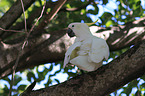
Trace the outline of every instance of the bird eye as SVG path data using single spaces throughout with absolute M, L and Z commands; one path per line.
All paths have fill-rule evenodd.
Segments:
M 74 25 L 71 26 L 74 27 Z

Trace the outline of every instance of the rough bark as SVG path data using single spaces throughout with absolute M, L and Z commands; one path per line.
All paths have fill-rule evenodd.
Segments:
M 11 7 L 4 15 L 4 17 L 3 15 L 1 19 L 0 17 L 0 27 L 6 29 L 10 27 L 21 15 L 23 11 L 22 12 L 22 8 L 21 1 L 19 0 L 17 0 Z M 28 7 L 29 9 L 29 6 L 36 0 L 23 0 L 25 11 Z M 2 34 L 2 30 L 0 30 L 0 36 Z
M 58 61 L 63 60 L 66 49 L 71 45 L 73 40 L 72 40 L 66 35 L 65 29 L 57 31 L 46 33 L 48 34 L 42 34 L 38 36 L 37 36 L 33 34 L 29 40 L 27 45 L 23 51 L 23 53 L 21 56 L 17 70 L 18 71 L 33 67 L 42 64 L 50 62 L 54 62 Z M 98 27 L 95 26 L 97 32 L 99 32 L 95 34 L 100 37 L 104 35 L 104 39 L 106 39 L 111 51 L 112 51 L 124 48 L 141 41 L 145 39 L 145 22 L 145 18 L 141 18 L 140 20 L 135 21 L 131 23 L 127 23 L 126 25 L 122 26 L 111 27 L 110 29 Z M 11 39 L 11 43 L 10 41 L 5 42 L 10 44 L 6 44 L 1 42 L 0 49 L 1 54 L 0 55 L 0 61 L 1 59 L 0 67 L 1 71 L 0 78 L 4 77 L 11 73 L 11 68 L 13 65 L 16 59 L 16 58 L 21 46 L 20 46 L 22 42 L 16 43 L 14 43 Z M 16 41 L 23 41 L 23 40 L 22 37 L 18 39 L 22 39 L 22 40 L 13 40 Z M 42 32 L 37 30 L 37 33 L 43 33 L 44 31 Z M 126 27 L 130 25 L 131 27 Z
M 129 46 L 144 39 L 145 39 L 145 17 L 144 17 L 140 19 L 132 22 L 129 22 L 123 25 L 114 26 L 109 28 L 95 27 L 97 28 L 93 27 L 94 28 L 95 28 L 97 33 L 102 33 L 101 35 L 103 36 L 103 34 L 105 34 L 104 38 L 106 39 L 109 45 L 111 51 L 113 51 L 121 49 Z M 99 37 L 100 34 L 98 34 Z
M 27 20 L 26 18 L 27 24 L 27 28 L 30 29 L 31 28 L 33 23 L 36 18 L 38 18 L 42 10 L 43 5 L 42 7 L 37 7 L 32 9 L 31 14 L 32 14 L 34 15 L 30 15 L 28 18 Z M 93 0 L 89 0 L 88 3 L 77 8 L 73 8 L 69 9 L 64 7 L 59 10 L 58 13 L 65 12 L 76 11 L 80 11 L 82 8 L 85 9 L 85 7 L 91 3 L 92 1 L 93 3 Z M 52 16 L 48 16 L 48 12 L 47 14 L 46 11 L 48 8 L 52 8 L 51 9 L 55 6 L 57 2 L 47 2 L 46 5 L 44 12 L 43 17 L 47 17 L 47 18 Z M 20 22 L 17 22 L 16 25 L 10 27 L 9 29 L 12 30 L 20 30 L 24 29 L 25 25 L 24 26 L 24 21 Z M 0 38 L 2 40 L 3 40 L 10 37 L 11 36 L 15 34 L 16 33 L 10 32 L 3 32 L 5 33 L 1 35 Z M 69 2 L 72 0 L 68 0 Z M 60 1 L 58 2 L 63 2 L 61 1 Z M 49 19 L 48 21 L 50 21 Z
M 53 55 L 58 55 L 57 58 L 59 58 L 59 56 L 60 50 L 64 53 L 62 48 L 62 50 L 58 48 L 58 46 L 66 47 L 58 41 L 63 41 L 59 38 L 61 38 L 63 34 L 64 35 L 62 32 L 59 36 L 61 37 L 56 36 L 58 35 L 56 32 L 56 35 L 50 36 L 50 39 L 49 36 L 47 36 L 51 34 L 49 34 L 45 35 L 45 36 L 41 34 L 39 34 L 40 36 L 41 38 L 33 38 L 33 40 L 31 39 L 27 42 L 29 42 L 27 47 L 23 50 L 21 51 L 23 51 L 20 57 L 19 64 L 17 70 L 19 67 L 23 69 L 26 68 L 31 68 L 31 63 L 33 62 L 30 63 L 30 67 L 27 62 L 27 61 L 31 61 L 30 57 L 30 56 L 36 54 L 38 49 L 42 55 L 46 51 L 42 51 L 44 47 L 47 48 L 48 48 L 48 50 L 46 49 L 48 53 L 47 55 L 48 59 L 50 57 L 54 56 L 55 58 L 57 57 Z M 1 40 L 0 49 L 1 52 L 0 59 L 2 62 L 0 64 L 0 78 L 1 78 L 11 73 L 11 69 L 15 62 L 17 58 L 17 57 L 22 45 L 20 44 L 22 44 L 24 40 L 23 40 L 20 42 L 16 43 L 12 45 L 4 44 Z M 60 9 L 62 6 L 67 0 L 59 0 L 54 7 L 55 10 L 51 10 L 49 14 L 48 13 L 48 17 L 44 19 L 44 23 L 47 18 L 49 20 L 50 20 L 54 19 L 53 18 Z M 35 36 L 39 31 L 40 26 L 42 28 L 44 27 L 49 23 L 45 23 L 41 25 L 36 28 L 32 35 Z M 40 54 L 38 55 L 37 53 L 38 56 L 35 57 L 36 60 L 36 57 L 37 57 L 39 61 L 36 63 L 42 64 L 46 58 L 45 58 L 41 60 L 40 56 Z M 24 66 L 22 68 L 21 66 L 21 62 L 23 62 Z M 47 45 L 51 45 L 51 44 L 52 43 L 54 44 L 49 48 Z M 55 54 L 52 55 L 48 54 L 52 52 Z M 24 39 L 24 36 L 20 38 Z M 15 40 L 13 41 L 19 41 L 17 40 L 19 39 Z M 46 56 L 46 55 L 41 56 L 41 57 Z M 56 41 L 55 43 L 53 43 L 53 42 Z M 56 49 L 55 50 L 55 51 L 52 50 Z M 59 42 L 59 44 L 57 43 Z
M 108 64 L 101 67 L 97 70 L 93 72 L 91 72 L 77 76 L 69 80 L 57 85 L 51 86 L 43 89 L 32 91 L 34 92 L 29 93 L 29 96 L 70 96 L 106 96 L 112 92 L 126 84 L 134 79 L 139 77 L 143 75 L 145 73 L 144 68 L 145 70 L 145 41 L 141 42 L 140 42 L 123 54 Z
M 55 95 L 60 95 L 64 96 L 71 95 L 86 95 L 90 96 L 91 95 L 104 96 L 112 92 L 121 87 L 125 84 L 138 77 L 144 74 L 145 64 L 145 43 L 143 40 L 145 39 L 145 17 L 140 19 L 133 22 L 126 23 L 125 25 L 121 26 L 120 25 L 109 28 L 104 28 L 95 26 L 90 28 L 96 29 L 95 31 L 97 36 L 102 37 L 106 40 L 110 48 L 110 51 L 113 51 L 128 47 L 133 44 L 138 43 L 137 45 L 130 49 L 119 57 L 111 62 L 110 64 L 103 66 L 96 71 L 81 75 L 73 78 L 61 84 L 38 90 L 30 93 L 31 96 L 38 95 L 50 96 Z M 32 33 L 28 41 L 28 43 L 21 54 L 19 63 L 16 71 L 25 70 L 23 69 L 31 68 L 38 65 L 50 62 L 54 62 L 63 60 L 66 49 L 71 45 L 72 41 L 65 33 L 65 29 L 60 30 L 48 33 L 44 28 L 53 18 L 58 12 L 78 11 L 90 4 L 94 0 L 89 0 L 88 3 L 78 8 L 70 9 L 65 9 L 67 8 L 60 9 L 61 7 L 67 0 L 58 0 L 58 2 L 54 3 L 53 2 L 53 6 L 48 5 L 47 7 L 50 7 L 52 11 L 48 14 L 45 14 L 45 16 L 41 22 Z M 0 41 L 1 39 L 0 46 L 0 78 L 2 78 L 10 74 L 11 74 L 11 69 L 15 62 L 19 52 L 25 36 L 18 37 L 11 40 L 3 40 L 14 34 L 4 32 L 0 29 Z M 20 17 L 22 13 L 22 9 L 21 5 L 20 0 L 17 1 L 3 16 L 0 20 L 0 27 L 7 29 L 11 28 L 21 30 L 24 26 L 22 22 L 21 25 L 17 24 L 17 26 L 13 27 L 14 22 Z M 35 0 L 23 0 L 24 6 L 26 10 Z M 31 18 L 31 15 L 28 19 L 28 28 L 30 28 L 35 18 L 40 15 L 37 14 Z M 40 10 L 35 13 L 40 13 L 41 9 Z M 143 41 L 142 43 L 139 42 Z
M 34 30 L 30 36 L 28 43 L 24 49 L 20 58 L 21 58 L 18 65 L 17 70 L 18 71 L 33 67 L 42 64 L 50 62 L 54 62 L 58 61 L 63 60 L 66 49 L 72 44 L 73 40 L 74 39 L 70 40 L 70 38 L 66 35 L 65 34 L 65 29 L 60 30 L 52 32 L 45 32 L 47 31 L 43 29 L 47 24 L 49 23 L 45 23 L 45 24 L 40 25 L 35 29 L 39 29 L 40 30 Z M 145 17 L 144 17 L 139 20 L 137 20 L 133 22 L 128 23 L 122 26 L 118 26 L 109 28 L 104 28 L 95 26 L 93 29 L 96 29 L 96 35 L 100 37 L 100 33 L 106 41 L 107 40 L 109 46 L 111 51 L 113 51 L 121 49 L 129 46 L 145 39 Z M 14 38 L 10 40 L 5 40 L 0 42 L 0 62 L 1 60 L 0 67 L 0 78 L 2 78 L 10 74 L 11 73 L 11 69 L 14 64 L 21 47 L 22 42 L 23 43 L 25 35 L 20 37 Z M 1 27 L 5 28 L 9 28 L 14 22 L 22 13 L 21 5 L 19 1 L 20 0 L 18 0 L 0 20 L 0 25 L 2 25 Z M 49 13 L 51 14 L 46 14 L 48 21 L 49 22 L 52 18 L 59 10 L 62 5 L 59 0 L 59 2 L 53 3 L 55 8 L 56 9 Z M 29 0 L 29 3 L 27 0 L 23 0 L 25 7 L 26 8 L 27 8 L 31 5 L 34 0 Z M 9 20 L 5 17 L 9 15 L 15 20 Z M 2 39 L 3 40 L 5 36 L 9 36 L 7 35 L 0 34 L 0 39 Z M 17 13 L 17 15 L 11 14 L 13 11 Z M 91 2 L 93 1 L 91 0 L 84 6 L 85 6 Z M 17 26 L 17 28 L 15 27 L 16 29 L 21 26 Z M 4 23 L 5 27 L 2 27 Z M 49 6 L 47 7 L 53 7 L 51 6 L 47 5 Z M 74 10 L 72 11 L 78 11 L 76 10 L 78 9 Z M 4 33 L 6 34 L 6 32 L 2 32 Z M 45 19 L 42 20 L 45 21 Z M 79 9 L 80 10 L 81 6 Z M 15 9 L 20 9 L 18 10 Z M 6 22 L 3 21 L 8 21 Z M 38 28 L 42 28 L 42 29 L 41 29 Z

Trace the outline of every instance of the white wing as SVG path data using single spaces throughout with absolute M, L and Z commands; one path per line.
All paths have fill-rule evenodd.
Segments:
M 65 68 L 66 64 L 68 64 L 70 60 L 70 56 L 73 50 L 77 49 L 76 48 L 81 46 L 81 42 L 77 42 L 75 43 L 70 46 L 65 54 L 65 56 L 63 68 Z
M 89 57 L 88 60 L 93 62 L 97 63 L 101 62 L 104 58 L 107 60 L 109 56 L 109 48 L 105 40 L 101 38 L 96 37 L 94 36 L 92 41 L 92 45 L 91 49 L 89 53 Z
M 75 65 L 81 69 L 87 71 L 93 71 L 100 67 L 102 64 L 102 62 L 98 63 L 90 62 L 88 60 L 88 56 L 78 56 L 70 60 L 70 63 Z

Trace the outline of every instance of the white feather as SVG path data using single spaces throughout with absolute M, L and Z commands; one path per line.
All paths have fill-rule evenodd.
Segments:
M 68 64 L 70 60 L 70 56 L 73 50 L 77 49 L 76 48 L 81 46 L 81 42 L 77 42 L 75 43 L 70 46 L 65 54 L 65 56 L 63 68 L 65 68 L 66 64 Z
M 92 39 L 94 40 L 92 40 L 92 44 L 91 51 L 89 53 L 89 60 L 93 62 L 99 63 L 100 62 L 105 58 L 107 60 L 109 56 L 109 48 L 105 40 L 101 38 L 95 37 L 95 35 Z
M 101 66 L 102 64 L 102 62 L 101 62 L 97 64 L 93 62 L 89 62 L 88 60 L 88 56 L 77 56 L 77 57 L 71 60 L 70 61 L 71 64 L 73 64 L 77 66 L 81 69 L 87 71 L 91 71 L 95 70 Z
M 84 23 L 71 23 L 68 27 L 73 30 L 73 31 L 76 35 L 76 39 L 74 44 L 70 46 L 66 53 L 65 54 L 64 64 L 63 68 L 64 67 L 69 63 L 73 64 L 86 71 L 93 71 L 100 67 L 102 65 L 102 61 L 105 59 L 107 60 L 109 56 L 109 48 L 105 40 L 101 38 L 99 38 L 95 36 L 93 36 L 89 29 L 89 27 Z M 70 55 L 74 53 L 78 55 L 75 55 L 72 57 L 72 55 Z M 79 46 L 79 50 L 76 50 L 76 48 L 78 48 Z M 72 26 L 73 24 L 73 28 Z

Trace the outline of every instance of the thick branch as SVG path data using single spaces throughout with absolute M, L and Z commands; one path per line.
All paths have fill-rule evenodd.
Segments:
M 23 11 L 22 12 L 22 8 L 20 0 L 18 0 L 11 6 L 13 7 L 9 7 L 11 8 L 0 18 L 0 27 L 4 28 L 5 29 L 9 28 L 15 21 L 19 18 Z M 25 10 L 36 0 L 23 0 Z M 0 35 L 2 31 L 3 30 L 0 30 Z
M 48 96 L 89 96 L 107 96 L 112 92 L 126 84 L 134 79 L 135 79 L 141 76 L 145 73 L 144 71 L 145 67 L 145 41 L 141 43 L 139 43 L 117 58 L 110 63 L 104 66 L 93 72 L 91 72 L 78 76 L 75 77 L 65 82 L 64 83 L 38 90 L 31 92 L 29 96 L 34 96 L 44 95 L 44 94 Z
M 35 7 L 37 8 L 33 8 L 32 13 L 30 13 L 34 15 L 30 15 L 27 20 L 27 28 L 30 29 L 32 24 L 36 18 L 40 15 L 42 8 L 43 7 Z M 63 8 L 59 10 L 59 12 L 70 11 L 78 11 L 84 8 L 92 2 L 93 2 L 93 0 L 89 0 L 87 3 L 87 4 L 84 5 L 77 8 L 67 9 L 69 8 Z M 11 27 L 10 26 L 10 30 L 20 30 L 24 29 L 24 21 L 16 23 L 16 25 Z M 10 32 L 5 32 L 1 37 L 2 41 L 3 40 L 16 33 Z M 56 4 L 55 3 L 57 2 L 50 2 L 52 3 L 48 2 L 46 4 L 46 8 L 44 9 L 51 8 L 52 9 Z M 47 15 L 46 17 L 48 17 L 47 13 L 46 15 L 45 13 L 44 16 Z M 45 11 L 44 14 L 46 11 L 45 9 Z
M 70 42 L 66 42 L 70 40 L 69 39 L 65 34 L 65 32 L 64 30 L 60 30 L 60 32 L 56 31 L 53 32 L 49 34 L 45 34 L 36 38 L 31 39 L 29 40 L 27 45 L 23 51 L 23 53 L 20 58 L 19 64 L 17 68 L 17 71 L 21 69 L 22 70 L 26 69 L 27 68 L 33 67 L 37 65 L 42 64 L 49 62 L 59 61 L 63 59 L 66 48 L 69 46 Z M 2 43 L 0 43 L 0 53 L 1 51 L 0 58 L 1 61 L 0 66 L 0 78 L 1 78 L 11 73 L 11 68 L 14 64 L 18 53 L 20 49 L 20 44 L 10 45 Z
M 64 54 L 67 48 L 72 44 L 72 40 L 66 35 L 64 34 L 66 33 L 65 29 L 63 30 L 56 31 L 52 32 L 48 32 L 51 34 L 44 34 L 37 36 L 33 34 L 33 35 L 30 40 L 29 38 L 28 44 L 25 48 L 21 57 L 20 63 L 18 66 L 17 71 L 26 69 L 27 68 L 37 66 L 41 64 L 63 60 Z M 109 30 L 104 28 L 98 29 L 101 27 L 95 27 L 98 31 L 103 30 L 99 33 L 95 33 L 98 34 L 96 35 L 100 37 L 100 34 L 105 35 L 105 39 L 106 39 L 109 46 L 110 46 L 110 50 L 117 50 L 123 48 L 128 47 L 131 45 L 141 41 L 145 39 L 144 25 L 144 18 L 143 18 L 139 20 L 141 21 L 135 21 L 136 23 L 137 24 L 133 25 L 134 23 L 129 24 L 132 26 L 134 26 L 129 29 L 126 27 L 124 27 L 129 25 L 126 24 L 126 25 L 122 27 L 118 26 L 119 27 L 113 27 L 110 29 Z M 6 44 L 1 43 L 0 48 L 0 54 L 1 52 L 0 59 L 1 63 L 0 64 L 1 72 L 0 76 L 1 78 L 11 73 L 11 71 L 10 69 L 13 65 L 17 56 L 17 54 L 19 51 L 19 43 L 13 44 L 12 45 Z M 41 30 L 35 30 L 39 33 L 42 33 Z M 10 43 L 10 44 L 12 43 L 8 42 L 6 43 Z M 119 40 L 119 41 L 116 40 L 120 39 Z M 23 40 L 18 40 L 21 41 Z
M 98 27 L 96 26 L 91 28 L 91 30 L 94 30 L 98 33 L 95 35 L 102 37 L 107 40 L 107 42 L 109 45 L 111 51 L 113 51 L 118 50 L 123 48 L 128 47 L 133 44 L 140 41 L 145 39 L 145 17 L 144 17 L 140 19 L 132 22 L 127 23 L 124 25 L 115 26 L 108 28 Z M 102 33 L 101 35 L 99 34 Z
M 27 28 L 30 29 L 31 29 L 32 26 L 34 22 L 34 20 L 40 16 L 43 6 L 39 7 L 35 7 L 34 5 L 34 7 L 31 12 L 31 13 L 28 14 L 32 14 L 26 19 L 27 23 Z M 9 30 L 20 30 L 24 29 L 24 21 L 20 22 L 17 22 L 16 25 L 10 27 Z M 3 33 L 1 37 L 0 35 L 0 37 L 2 40 L 3 41 L 8 38 L 11 38 L 9 37 L 13 35 L 17 33 L 12 32 L 4 32 L 4 35 Z M 47 2 L 46 5 L 43 16 L 46 15 L 47 8 L 52 8 L 53 7 L 55 3 L 53 2 L 49 3 L 51 2 Z M 20 42 L 19 39 L 18 41 Z

